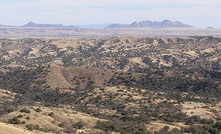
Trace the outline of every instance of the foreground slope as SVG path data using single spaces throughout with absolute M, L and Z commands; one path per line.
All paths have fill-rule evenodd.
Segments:
M 40 134 L 44 132 L 35 132 L 26 130 L 22 128 L 11 125 L 10 125 L 3 123 L 0 122 L 0 133 L 3 134 L 38 134 L 36 133 Z
M 29 130 L 36 130 L 46 132 L 73 132 L 82 131 L 94 133 L 107 131 L 136 133 L 137 132 L 161 132 L 165 129 L 170 132 L 194 132 L 196 127 L 198 131 L 219 131 L 221 105 L 220 100 L 221 93 L 220 84 L 220 72 L 202 69 L 196 70 L 167 70 L 155 69 L 141 73 L 118 71 L 113 71 L 94 68 L 80 67 L 63 67 L 55 65 L 38 67 L 37 68 L 27 69 L 18 68 L 6 73 L 2 73 L 0 79 L 0 86 L 4 89 L 2 95 L 6 94 L 16 95 L 6 99 L 0 104 L 1 110 L 1 121 L 17 125 Z

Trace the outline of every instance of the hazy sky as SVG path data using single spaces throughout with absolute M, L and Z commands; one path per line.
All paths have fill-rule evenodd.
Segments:
M 38 23 L 56 24 L 73 25 L 92 24 L 115 23 L 123 23 L 128 24 L 134 21 L 141 21 L 145 20 L 158 21 L 162 21 L 166 19 L 173 21 L 180 21 L 186 24 L 192 25 L 196 27 L 210 27 L 221 28 L 221 0 L 0 0 L 0 24 L 15 25 L 23 25 L 31 21 Z

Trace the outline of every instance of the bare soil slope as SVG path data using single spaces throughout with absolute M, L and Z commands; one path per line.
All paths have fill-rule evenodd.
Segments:
M 91 84 L 92 84 L 95 86 L 103 86 L 105 82 L 106 81 L 110 79 L 111 77 L 112 72 L 111 71 L 97 68 L 73 67 L 69 67 L 67 68 L 55 65 L 51 65 L 49 74 L 48 74 L 47 78 L 47 82 L 50 87 L 55 88 L 76 88 L 76 86 L 81 86 L 79 87 L 84 88 Z

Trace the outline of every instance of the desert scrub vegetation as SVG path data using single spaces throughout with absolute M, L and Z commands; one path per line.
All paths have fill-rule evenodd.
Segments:
M 10 97 L 10 93 L 6 93 L 0 106 L 0 116 L 20 110 L 20 114 L 27 114 L 23 117 L 18 115 L 7 120 L 9 122 L 13 124 L 20 124 L 25 123 L 28 130 L 43 130 L 45 129 L 28 123 L 33 119 L 29 114 L 31 109 L 23 107 L 34 106 L 33 110 L 40 115 L 45 113 L 43 107 L 73 107 L 75 114 L 83 113 L 103 120 L 97 122 L 95 128 L 107 132 L 134 133 L 149 133 L 148 127 L 154 122 L 163 124 L 162 128 L 157 129 L 154 133 L 218 133 L 220 130 L 220 109 L 221 81 L 220 62 L 220 45 L 221 39 L 217 37 L 159 38 L 136 37 L 132 38 L 122 38 L 118 37 L 107 39 L 77 39 L 70 43 L 68 38 L 64 42 L 60 39 L 20 39 L 19 42 L 15 39 L 8 39 L 0 40 L 2 48 L 0 52 L 0 65 L 2 72 L 0 72 L 0 88 L 16 94 Z M 204 118 L 195 115 L 193 111 L 189 113 L 183 111 L 186 102 L 206 104 L 197 107 L 193 110 L 201 109 L 205 110 L 205 116 L 211 118 Z M 55 125 L 64 129 L 63 132 L 75 132 L 79 129 L 83 129 L 88 126 L 79 120 L 70 126 L 66 126 L 67 122 L 59 122 Z M 46 116 L 56 117 L 55 111 L 46 112 Z M 182 124 L 187 127 L 172 128 L 172 124 Z M 19 50 L 18 52 L 8 51 L 13 48 L 15 43 Z M 21 65 L 24 67 L 16 67 L 6 66 L 10 64 Z M 51 82 L 53 77 L 61 77 L 61 79 Z M 60 65 L 65 67 L 56 66 L 52 68 L 51 63 Z M 50 87 L 62 81 L 58 87 Z M 77 69 L 72 66 L 79 66 Z M 27 122 L 23 122 L 23 118 Z

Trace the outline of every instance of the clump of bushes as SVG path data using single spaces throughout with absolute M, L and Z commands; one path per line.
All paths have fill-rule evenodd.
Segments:
M 34 129 L 39 130 L 40 128 L 38 125 L 28 124 L 25 126 L 28 130 L 33 131 Z
M 13 124 L 20 124 L 22 122 L 17 118 L 19 117 L 13 117 L 13 118 L 8 120 L 8 123 Z
M 63 131 L 65 133 L 74 133 L 78 132 L 74 129 L 72 128 L 68 128 Z
M 9 113 L 13 112 L 15 110 L 12 108 L 8 108 L 6 111 Z

